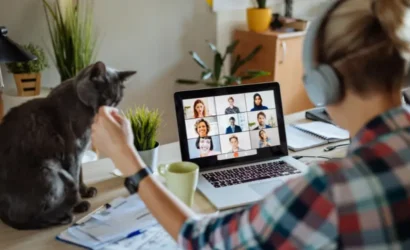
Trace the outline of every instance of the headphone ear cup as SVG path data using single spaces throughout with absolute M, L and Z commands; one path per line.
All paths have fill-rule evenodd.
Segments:
M 324 95 L 324 104 L 326 105 L 333 104 L 339 101 L 341 96 L 340 90 L 341 85 L 339 77 L 331 66 L 324 64 L 320 65 L 319 65 L 317 70 L 320 74 L 324 80 L 322 86 L 322 92 Z
M 307 93 L 309 98 L 314 105 L 318 107 L 326 105 L 326 93 L 324 90 L 326 87 L 326 79 L 323 78 L 323 76 L 320 71 L 316 70 L 313 70 L 306 74 L 304 79 L 305 85 L 305 89 Z

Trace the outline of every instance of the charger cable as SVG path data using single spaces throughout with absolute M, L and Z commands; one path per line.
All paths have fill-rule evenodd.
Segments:
M 325 152 L 328 152 L 333 150 L 339 147 L 349 146 L 351 144 L 349 143 L 345 144 L 342 144 L 334 146 L 329 146 L 325 148 L 324 149 Z

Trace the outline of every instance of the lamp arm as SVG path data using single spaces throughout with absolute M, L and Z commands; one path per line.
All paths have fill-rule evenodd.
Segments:
M 2 73 L 1 68 L 0 66 L 0 93 L 4 88 L 5 86 L 4 85 Z

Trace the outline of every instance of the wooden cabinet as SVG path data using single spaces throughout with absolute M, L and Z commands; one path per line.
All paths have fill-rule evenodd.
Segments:
M 258 45 L 264 46 L 259 53 L 255 56 L 253 60 L 245 64 L 238 70 L 237 75 L 241 75 L 248 70 L 262 70 L 270 72 L 270 76 L 266 76 L 244 81 L 243 83 L 257 83 L 273 81 L 279 82 L 281 89 L 281 94 L 284 114 L 289 114 L 314 107 L 307 95 L 303 85 L 303 73 L 302 56 L 304 32 L 282 33 L 270 31 L 263 33 L 258 33 L 247 31 L 237 30 L 234 34 L 234 39 L 240 41 L 232 57 L 232 62 L 239 54 L 242 58 L 247 55 Z

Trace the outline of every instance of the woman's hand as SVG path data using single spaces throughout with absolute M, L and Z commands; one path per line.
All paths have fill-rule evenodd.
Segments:
M 95 118 L 94 123 L 92 126 L 92 142 L 99 152 L 113 160 L 117 168 L 119 168 L 123 174 L 127 176 L 135 173 L 138 168 L 135 164 L 129 164 L 133 157 L 133 154 L 137 154 L 133 145 L 133 134 L 130 123 L 127 119 L 119 114 L 117 109 L 110 107 L 101 107 Z

